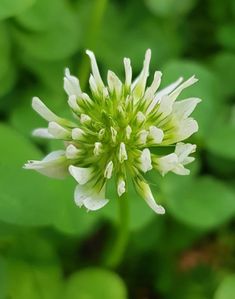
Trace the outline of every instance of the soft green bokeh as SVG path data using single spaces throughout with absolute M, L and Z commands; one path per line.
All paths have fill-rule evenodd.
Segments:
M 0 299 L 149 299 L 153 298 L 172 299 L 235 299 L 235 239 L 234 235 L 235 213 L 235 6 L 234 0 L 89 0 L 0 0 L 0 7 L 0 182 Z M 124 79 L 123 57 L 131 57 L 134 76 L 141 70 L 145 49 L 152 48 L 151 79 L 156 68 L 163 72 L 162 87 L 182 76 L 187 77 L 195 74 L 199 82 L 182 93 L 180 100 L 189 97 L 200 97 L 202 101 L 194 113 L 201 129 L 189 141 L 197 144 L 196 160 L 191 166 L 191 176 L 183 177 L 170 174 L 162 178 L 152 171 L 148 175 L 154 194 L 160 203 L 166 207 L 167 214 L 161 217 L 153 213 L 130 186 L 129 193 L 130 223 L 129 242 L 119 269 L 111 270 L 104 267 L 105 257 L 112 251 L 117 227 L 119 223 L 117 197 L 111 181 L 108 192 L 111 202 L 103 209 L 94 213 L 79 209 L 73 202 L 74 181 L 70 178 L 60 181 L 53 180 L 23 169 L 22 165 L 29 159 L 40 159 L 49 151 L 64 146 L 59 142 L 48 142 L 31 137 L 32 128 L 47 125 L 31 108 L 31 98 L 37 94 L 53 110 L 59 114 L 69 117 L 63 85 L 63 74 L 66 66 L 80 78 L 85 90 L 89 72 L 88 58 L 83 54 L 88 47 L 95 52 L 104 80 L 108 69 L 111 69 Z

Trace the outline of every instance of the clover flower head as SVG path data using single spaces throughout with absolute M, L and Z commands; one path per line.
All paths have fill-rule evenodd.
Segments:
M 60 139 L 64 141 L 65 148 L 51 153 L 41 161 L 29 161 L 23 166 L 27 169 L 33 169 L 47 176 L 61 178 L 70 173 L 78 183 L 74 195 L 76 204 L 80 207 L 84 206 L 89 210 L 96 210 L 107 204 L 106 191 L 107 182 L 114 177 L 117 193 L 120 198 L 127 190 L 127 178 L 131 179 L 137 192 L 142 196 L 150 207 L 157 213 L 161 214 L 165 212 L 164 208 L 156 203 L 145 176 L 148 171 L 154 169 L 164 175 L 170 171 L 180 175 L 189 175 L 189 170 L 184 167 L 195 159 L 189 155 L 194 152 L 197 146 L 182 142 L 198 130 L 198 124 L 190 115 L 201 100 L 197 98 L 190 98 L 179 101 L 175 100 L 185 88 L 193 84 L 198 80 L 193 76 L 184 82 L 182 77 L 165 88 L 159 91 L 162 73 L 155 71 L 152 83 L 147 87 L 151 54 L 149 48 L 146 52 L 142 70 L 137 78 L 132 83 L 132 73 L 131 62 L 129 58 L 124 58 L 125 81 L 123 83 L 114 72 L 108 71 L 106 85 L 102 80 L 94 54 L 88 50 L 86 52 L 90 59 L 92 72 L 89 79 L 90 94 L 84 93 L 81 89 L 78 79 L 70 74 L 70 70 L 66 69 L 64 80 L 64 88 L 68 96 L 68 104 L 74 116 L 74 121 L 67 120 L 56 115 L 38 98 L 33 98 L 32 106 L 35 111 L 49 123 L 47 128 L 41 128 L 34 130 L 33 135 L 46 138 Z M 174 149 L 172 153 L 166 155 L 156 154 L 156 150 L 164 148 Z

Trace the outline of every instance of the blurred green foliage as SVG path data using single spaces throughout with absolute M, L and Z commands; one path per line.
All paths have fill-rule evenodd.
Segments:
M 0 299 L 107 299 L 150 299 L 154 298 L 173 299 L 235 299 L 235 239 L 234 234 L 235 214 L 235 0 L 109 0 L 0 0 L 0 134 L 1 138 L 0 153 Z M 66 100 L 62 85 L 63 72 L 67 66 L 80 78 L 85 89 L 89 70 L 88 60 L 84 55 L 85 48 L 90 48 L 95 52 L 104 77 L 108 69 L 113 69 L 123 79 L 123 56 L 131 57 L 134 72 L 137 76 L 141 67 L 145 50 L 151 47 L 153 55 L 151 68 L 163 70 L 163 86 L 183 75 L 186 79 L 194 73 L 200 82 L 182 94 L 182 99 L 191 96 L 201 97 L 203 101 L 194 113 L 201 130 L 190 140 L 198 144 L 198 150 L 188 178 L 171 175 L 161 178 L 154 172 L 149 174 L 153 190 L 159 201 L 166 206 L 167 213 L 164 217 L 155 215 L 135 193 L 133 189 L 129 189 L 130 213 L 130 240 L 122 263 L 116 272 L 106 269 L 102 264 L 104 257 L 112 248 L 112 238 L 118 222 L 118 213 L 113 189 L 110 185 L 109 197 L 113 199 L 103 210 L 93 213 L 88 213 L 76 207 L 73 201 L 73 191 L 75 183 L 72 179 L 57 181 L 23 170 L 22 166 L 28 158 L 39 159 L 50 150 L 63 145 L 55 142 L 45 142 L 31 137 L 32 128 L 43 126 L 44 122 L 31 110 L 30 103 L 32 96 L 36 95 L 42 98 L 46 104 L 59 114 L 65 114 Z

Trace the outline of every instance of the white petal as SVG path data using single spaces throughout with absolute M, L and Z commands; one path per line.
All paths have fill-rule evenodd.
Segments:
M 97 156 L 101 154 L 102 152 L 102 147 L 103 147 L 101 142 L 95 142 L 94 147 L 94 148 L 93 152 L 95 156 Z
M 48 128 L 38 128 L 34 130 L 33 129 L 32 135 L 36 137 L 45 138 L 52 139 L 55 137 L 48 132 Z
M 104 128 L 102 129 L 98 132 L 98 137 L 101 141 L 102 140 L 105 133 L 105 129 Z M 112 131 L 111 130 L 111 132 L 112 132 Z
M 84 139 L 84 131 L 82 129 L 78 128 L 74 128 L 72 131 L 72 139 L 75 140 L 79 140 L 79 141 Z
M 113 163 L 111 160 L 106 166 L 104 173 L 104 177 L 108 179 L 110 179 L 112 177 L 113 167 Z
M 193 134 L 198 131 L 198 125 L 197 121 L 192 118 L 188 118 L 179 122 L 178 132 L 176 133 L 175 142 L 181 141 L 186 139 L 190 137 Z
M 182 164 L 179 164 L 171 171 L 179 175 L 188 175 L 190 174 L 190 170 L 185 168 Z
M 154 198 L 150 188 L 148 184 L 143 181 L 138 180 L 135 184 L 137 191 L 144 199 L 151 209 L 158 214 L 163 214 L 165 213 L 165 209 L 160 205 L 157 204 Z
M 138 111 L 136 117 L 138 125 L 139 124 L 143 124 L 143 123 L 146 119 L 145 115 L 140 111 Z
M 94 76 L 92 75 L 90 75 L 89 79 L 89 83 L 91 91 L 96 94 L 98 92 L 98 88 L 97 83 L 95 80 Z
M 71 75 L 69 70 L 67 67 L 65 71 L 64 84 L 64 89 L 68 95 L 69 96 L 73 95 L 78 96 L 81 94 L 81 90 L 80 86 L 79 81 L 76 77 Z
M 51 121 L 58 121 L 59 119 L 59 117 L 50 110 L 38 97 L 33 97 L 32 102 L 32 107 L 41 117 L 50 122 Z
M 171 113 L 173 109 L 173 105 L 174 101 L 173 100 L 170 96 L 166 95 L 165 95 L 161 98 L 158 109 L 158 113 L 160 113 L 161 114 L 163 118 L 167 116 Z
M 174 153 L 164 156 L 157 158 L 159 157 L 155 157 L 153 161 L 154 162 L 154 166 L 161 174 L 163 176 L 170 171 L 172 171 L 178 164 L 178 156 Z
M 170 94 L 183 80 L 183 77 L 180 77 L 179 79 L 174 82 L 163 89 L 156 93 L 156 96 L 154 100 L 156 102 L 158 102 L 162 97 L 163 96 Z
M 54 138 L 61 139 L 65 139 L 63 140 L 69 139 L 71 138 L 71 134 L 69 130 L 66 129 L 57 123 L 55 122 L 50 122 L 48 127 L 48 131 L 50 134 L 54 136 Z
M 117 97 L 121 97 L 122 93 L 122 83 L 115 73 L 109 70 L 108 73 L 107 78 L 109 89 L 111 93 L 115 92 Z
M 155 126 L 150 126 L 149 129 L 149 133 L 148 137 L 153 141 L 151 142 L 158 144 L 162 142 L 164 135 L 163 131 Z
M 130 87 L 129 86 L 131 85 L 132 77 L 132 73 L 131 62 L 129 58 L 124 58 L 125 75 L 125 82 L 126 86 Z
M 93 175 L 93 168 L 84 168 L 78 167 L 71 165 L 69 167 L 69 171 L 70 173 L 80 185 L 84 185 L 85 184 L 92 179 Z
M 80 119 L 81 124 L 89 124 L 91 122 L 91 118 L 86 114 L 81 114 Z
M 146 99 L 152 99 L 158 88 L 160 86 L 162 74 L 160 71 L 156 71 L 154 74 L 154 78 L 152 84 L 146 89 L 145 96 Z
M 89 210 L 93 210 L 91 211 L 97 210 L 101 208 L 108 203 L 108 199 L 105 199 L 105 190 L 106 186 L 104 184 L 104 186 L 101 190 L 97 190 L 93 188 L 90 186 L 84 185 L 86 186 L 77 185 L 74 195 L 75 203 L 80 207 L 84 206 Z
M 191 77 L 187 80 L 184 82 L 173 91 L 170 95 L 173 99 L 176 99 L 183 90 L 188 87 L 192 85 L 198 81 L 199 80 L 194 77 L 196 76 L 193 76 Z
M 197 98 L 191 98 L 184 100 L 175 102 L 173 105 L 173 112 L 175 116 L 176 114 L 178 118 L 182 118 L 185 119 L 189 116 L 191 115 L 191 114 L 194 110 L 197 105 L 197 104 L 201 102 L 201 99 Z
M 160 108 L 161 112 L 167 115 L 172 111 L 172 106 L 173 100 L 168 97 L 168 94 L 172 92 L 183 80 L 183 79 L 181 76 L 178 80 L 168 86 L 156 93 L 155 97 L 149 106 L 147 110 L 148 115 L 153 110 L 157 103 L 161 101 L 161 103 L 162 107 Z
M 118 158 L 120 163 L 122 163 L 126 160 L 128 159 L 126 148 L 125 144 L 122 142 L 121 142 L 119 150 L 119 154 Z
M 180 163 L 184 164 L 185 159 L 192 153 L 194 153 L 196 150 L 196 145 L 194 144 L 186 143 L 188 144 L 181 143 L 177 143 L 176 145 L 175 152 L 178 157 Z
M 105 198 L 105 190 L 106 186 L 104 184 L 104 187 L 98 192 L 99 191 L 94 191 L 92 194 L 85 198 L 84 202 L 83 202 L 85 207 L 89 210 L 94 211 L 99 209 L 105 206 L 109 201 L 109 200 Z
M 81 110 L 80 109 L 77 102 L 77 97 L 74 95 L 70 95 L 68 101 L 68 103 L 72 110 L 77 111 Z
M 116 143 L 117 131 L 112 127 L 110 128 L 111 132 L 111 137 L 113 142 Z
M 81 151 L 74 146 L 73 144 L 69 144 L 66 149 L 66 157 L 69 159 L 74 159 L 78 158 L 79 155 Z
M 91 61 L 91 66 L 93 75 L 97 85 L 99 88 L 103 89 L 104 85 L 104 84 L 101 78 L 98 67 L 95 56 L 93 52 L 89 50 L 86 50 L 86 53 L 89 57 Z
M 145 174 L 148 170 L 149 172 L 152 168 L 151 155 L 150 150 L 146 148 L 147 149 L 144 149 L 141 153 L 139 161 L 140 159 L 140 168 Z
M 129 141 L 132 131 L 131 126 L 130 128 L 129 124 L 126 128 L 126 137 Z
M 145 145 L 147 141 L 147 139 L 149 132 L 145 130 L 141 130 L 137 135 L 137 144 L 140 145 Z
M 152 50 L 148 49 L 145 54 L 145 59 L 143 64 L 143 68 L 134 87 L 133 92 L 133 94 L 135 98 L 139 98 L 142 96 L 143 96 L 146 84 L 147 79 L 149 75 L 149 66 L 151 58 L 151 51 Z
M 123 178 L 119 178 L 117 188 L 117 192 L 119 197 L 123 196 L 121 195 L 124 194 L 126 190 L 125 186 L 126 184 L 124 179 Z
M 43 160 L 39 161 L 32 160 L 25 164 L 24 167 L 26 169 L 31 169 L 36 171 L 46 176 L 60 179 L 65 177 L 68 173 L 67 167 L 68 163 L 65 157 L 65 152 L 60 150 L 59 151 L 55 151 L 46 156 Z
M 83 205 L 83 203 L 87 196 L 88 192 L 89 189 L 88 189 L 86 185 L 85 186 L 77 185 L 75 189 L 74 196 L 74 200 L 77 206 L 79 206 L 81 208 Z

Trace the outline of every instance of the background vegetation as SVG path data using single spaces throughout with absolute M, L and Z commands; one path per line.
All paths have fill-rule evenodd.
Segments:
M 0 299 L 154 299 L 235 299 L 235 86 L 235 0 L 109 0 L 0 0 L 0 7 L 0 172 Z M 62 80 L 65 67 L 70 67 L 73 73 L 80 77 L 82 85 L 86 89 L 89 70 L 88 60 L 83 53 L 87 47 L 95 52 L 103 74 L 111 68 L 123 78 L 122 57 L 131 57 L 135 75 L 141 69 L 145 49 L 152 48 L 152 71 L 159 69 L 163 71 L 163 86 L 182 75 L 186 78 L 194 74 L 201 80 L 181 96 L 197 96 L 204 99 L 194 114 L 200 125 L 200 130 L 191 141 L 198 144 L 197 159 L 192 165 L 192 173 L 188 178 L 168 174 L 164 179 L 149 175 L 155 194 L 166 208 L 166 216 L 156 216 L 134 192 L 130 190 L 130 234 L 126 252 L 118 269 L 107 269 L 104 264 L 105 257 L 112 251 L 112 241 L 118 222 L 114 191 L 110 190 L 113 201 L 101 211 L 90 213 L 76 207 L 73 201 L 74 181 L 69 178 L 64 181 L 55 181 L 32 172 L 23 170 L 22 166 L 28 158 L 40 159 L 44 154 L 61 145 L 54 142 L 45 142 L 31 137 L 32 128 L 43 126 L 44 122 L 31 110 L 31 97 L 36 95 L 57 112 L 63 114 L 67 105 Z

